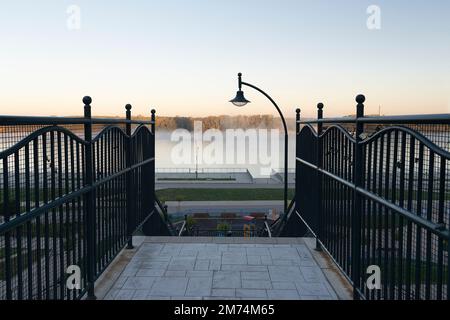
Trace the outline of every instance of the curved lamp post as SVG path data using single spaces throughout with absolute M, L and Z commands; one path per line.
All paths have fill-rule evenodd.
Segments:
M 285 146 L 284 169 L 284 213 L 287 213 L 288 203 L 287 197 L 288 193 L 288 132 L 286 122 L 284 117 L 280 109 L 273 99 L 266 93 L 264 91 L 253 85 L 242 81 L 241 76 L 242 78 L 242 73 L 238 73 L 238 90 L 234 99 L 230 100 L 235 106 L 242 107 L 251 102 L 245 98 L 242 89 L 242 85 L 247 86 L 252 88 L 262 93 L 265 97 L 269 99 L 271 103 L 275 106 L 281 118 L 283 125 L 285 133 Z

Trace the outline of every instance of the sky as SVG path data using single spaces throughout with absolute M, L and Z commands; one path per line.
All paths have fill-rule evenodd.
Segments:
M 261 88 L 276 100 L 286 117 L 294 117 L 296 107 L 301 108 L 303 117 L 315 117 L 317 102 L 324 102 L 324 116 L 341 116 L 355 113 L 355 96 L 361 93 L 366 96 L 366 114 L 381 114 L 450 113 L 450 1 L 382 0 L 172 0 L 157 1 L 76 0 L 0 0 L 0 105 L 2 114 L 17 115 L 80 115 L 83 111 L 82 96 L 91 95 L 93 115 L 123 115 L 127 102 L 133 105 L 133 114 L 150 115 L 150 108 L 156 108 L 157 114 L 168 116 L 186 116 L 276 114 L 275 110 L 261 94 L 245 87 L 245 95 L 252 103 L 242 108 L 235 107 L 228 102 L 237 91 L 237 72 L 243 72 L 243 80 Z M 368 28 L 368 18 L 373 25 L 373 12 L 366 12 L 371 4 L 380 8 L 377 28 Z

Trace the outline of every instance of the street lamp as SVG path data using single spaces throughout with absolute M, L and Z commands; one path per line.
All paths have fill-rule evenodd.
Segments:
M 281 118 L 283 125 L 285 133 L 285 147 L 284 170 L 284 211 L 287 215 L 288 202 L 287 198 L 288 192 L 288 132 L 286 122 L 284 117 L 280 109 L 273 99 L 266 93 L 264 91 L 253 85 L 242 81 L 241 76 L 242 78 L 242 73 L 238 73 L 238 90 L 234 99 L 230 100 L 235 106 L 242 107 L 251 102 L 245 98 L 242 89 L 243 85 L 250 87 L 262 93 L 265 97 L 269 99 L 271 103 L 275 106 Z

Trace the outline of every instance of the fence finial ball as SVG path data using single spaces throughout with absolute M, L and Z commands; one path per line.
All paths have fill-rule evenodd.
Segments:
M 357 94 L 356 101 L 357 103 L 361 104 L 365 102 L 365 96 L 361 94 L 359 94 L 358 96 Z
M 300 107 L 299 109 L 298 107 L 296 110 L 296 113 L 300 113 L 301 111 Z
M 155 109 L 151 109 L 151 113 L 154 114 L 156 113 L 156 110 Z
M 323 103 L 318 103 L 317 108 L 321 110 L 322 108 L 323 110 L 324 104 Z
M 131 110 L 132 107 L 131 104 L 128 104 L 125 106 L 126 110 Z
M 89 96 L 87 96 L 83 97 L 83 100 L 82 100 L 85 105 L 87 105 L 91 104 L 92 100 L 93 99 Z

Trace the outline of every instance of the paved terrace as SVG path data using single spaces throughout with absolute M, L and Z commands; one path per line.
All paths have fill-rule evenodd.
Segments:
M 229 238 L 195 237 L 135 237 L 134 242 L 136 246 L 134 250 L 123 250 L 96 284 L 96 294 L 98 299 L 117 300 L 187 299 L 199 300 L 222 299 L 315 299 L 350 299 L 351 294 L 349 286 L 324 254 L 312 250 L 313 240 L 304 238 Z

